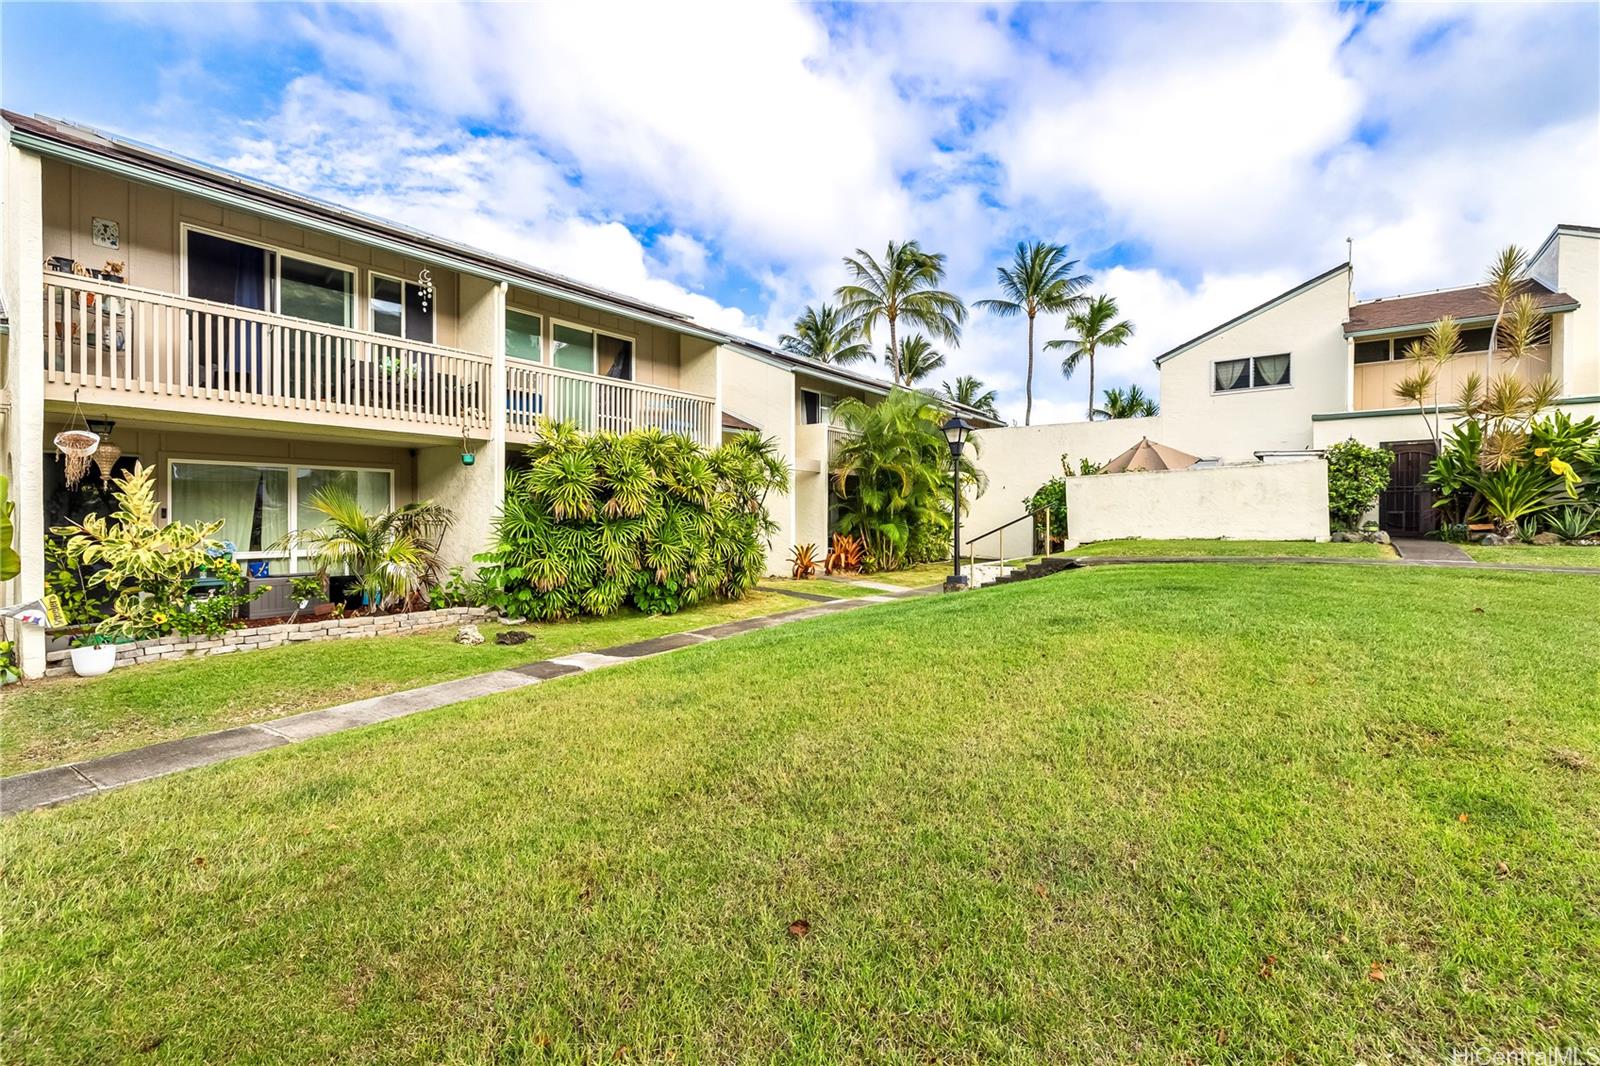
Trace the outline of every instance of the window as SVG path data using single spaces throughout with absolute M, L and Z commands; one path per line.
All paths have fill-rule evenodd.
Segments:
M 1485 327 L 1465 330 L 1460 331 L 1460 351 L 1468 353 L 1488 352 L 1492 327 Z
M 349 326 L 353 323 L 355 273 L 344 267 L 194 229 L 184 229 L 185 280 L 189 296 L 256 310 L 267 310 L 330 325 Z
M 274 254 L 264 248 L 230 240 L 197 230 L 189 230 L 185 235 L 187 293 L 192 297 L 257 310 L 267 310 L 270 304 L 270 284 L 275 271 Z
M 369 513 L 388 509 L 393 505 L 392 471 L 284 465 L 275 465 L 174 460 L 169 469 L 169 509 L 172 520 L 187 523 L 224 522 L 216 537 L 233 544 L 237 558 L 269 560 L 292 571 L 304 561 L 302 553 L 291 554 L 278 546 L 291 532 L 315 528 L 327 519 L 311 507 L 312 496 L 324 486 L 339 486 L 352 493 L 361 509 Z
M 552 326 L 552 360 L 554 365 L 560 368 L 632 381 L 634 369 L 633 364 L 634 344 L 633 339 L 556 321 Z
M 1390 360 L 1390 343 L 1387 339 L 1376 341 L 1360 341 L 1355 344 L 1354 361 L 1358 365 L 1386 362 Z
M 1258 388 L 1284 387 L 1290 384 L 1290 353 L 1276 354 L 1221 361 L 1214 364 L 1214 392 L 1222 392 Z
M 354 283 L 354 273 L 342 268 L 285 254 L 280 256 L 279 310 L 282 314 L 330 325 L 347 326 L 351 325 Z
M 430 344 L 435 340 L 434 302 L 424 300 L 424 290 L 416 284 L 374 273 L 371 277 L 370 292 L 372 330 L 377 333 Z
M 506 312 L 506 352 L 508 357 L 535 362 L 543 362 L 542 323 L 540 316 L 508 308 Z
M 836 399 L 834 396 L 816 391 L 801 389 L 802 417 L 803 424 L 811 425 L 831 423 L 831 413 Z

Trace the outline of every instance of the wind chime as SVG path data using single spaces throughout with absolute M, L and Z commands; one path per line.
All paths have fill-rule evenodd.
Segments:
M 417 284 L 420 291 L 420 308 L 423 314 L 427 313 L 435 295 L 434 283 L 431 277 L 431 270 L 423 267 L 419 271 Z

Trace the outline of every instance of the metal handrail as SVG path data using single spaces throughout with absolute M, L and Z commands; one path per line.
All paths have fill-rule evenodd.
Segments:
M 976 554 L 973 546 L 977 541 L 994 534 L 999 534 L 999 557 L 996 564 L 1004 571 L 1006 560 L 1004 552 L 1004 529 L 1025 519 L 1034 518 L 1042 511 L 1045 517 L 1045 534 L 1043 558 L 1047 558 L 1053 554 L 1051 548 L 1050 511 L 1049 507 L 1037 507 L 978 536 L 968 538 L 969 552 L 969 566 L 968 571 L 969 581 L 975 577 Z M 1028 556 L 1032 554 L 1031 534 L 1033 530 L 1030 526 L 1030 539 Z

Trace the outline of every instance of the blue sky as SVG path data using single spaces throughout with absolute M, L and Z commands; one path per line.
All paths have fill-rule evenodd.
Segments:
M 1156 385 L 1152 355 L 1341 260 L 1353 237 L 1358 295 L 1368 297 L 1476 281 L 1497 246 L 1537 243 L 1556 222 L 1600 223 L 1600 5 L 770 5 L 95 5 L 3 5 L 4 106 L 87 122 L 661 303 L 718 325 L 770 339 L 841 281 L 840 256 L 913 236 L 949 256 L 950 284 L 971 301 L 992 295 L 993 272 L 1019 238 L 1066 242 L 1138 327 L 1133 343 L 1101 361 L 1100 383 Z M 1022 324 L 974 315 L 947 375 L 973 372 L 1001 390 L 1003 412 L 1020 419 L 1024 360 Z M 1086 385 L 1040 359 L 1034 421 L 1082 418 Z M 1064 332 L 1044 321 L 1041 340 Z

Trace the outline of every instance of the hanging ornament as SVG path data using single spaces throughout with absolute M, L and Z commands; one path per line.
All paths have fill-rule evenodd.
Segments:
M 99 446 L 101 436 L 89 430 L 77 402 L 77 391 L 74 395 L 74 406 L 66 428 L 55 436 L 53 442 L 58 451 L 64 458 L 64 471 L 66 484 L 69 489 L 74 488 L 79 484 L 91 465 L 91 457 Z
M 421 291 L 421 312 L 427 313 L 430 305 L 434 298 L 435 292 L 430 269 L 423 268 L 419 270 L 417 285 Z
M 123 454 L 122 449 L 106 437 L 102 437 L 92 457 L 94 464 L 98 469 L 103 481 L 109 484 L 116 464 Z

